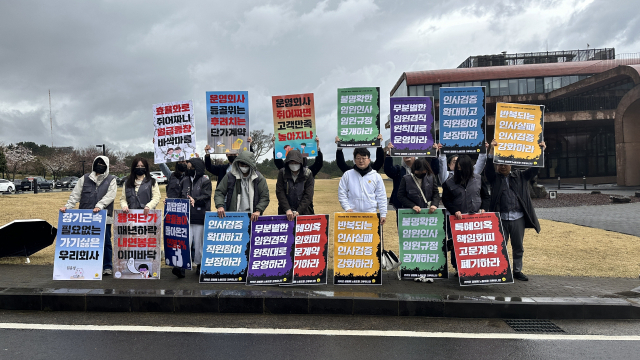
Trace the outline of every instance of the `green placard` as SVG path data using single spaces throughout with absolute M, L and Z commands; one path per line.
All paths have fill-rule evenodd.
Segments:
M 337 135 L 340 139 L 337 147 L 380 147 L 380 140 L 376 138 L 380 133 L 380 87 L 363 87 L 361 88 L 352 88 L 338 89 L 338 106 L 337 110 L 338 116 L 338 124 Z
M 398 213 L 399 219 L 398 223 L 400 258 L 402 262 L 400 269 L 402 279 L 413 279 L 423 276 L 430 278 L 448 278 L 445 218 L 442 210 L 437 210 L 432 214 L 428 214 L 428 209 L 423 209 L 418 213 L 411 209 L 399 209 Z

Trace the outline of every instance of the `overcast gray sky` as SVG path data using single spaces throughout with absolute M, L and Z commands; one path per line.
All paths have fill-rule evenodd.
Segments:
M 586 1 L 578 0 L 556 1 L 377 1 L 373 0 L 319 1 L 15 1 L 3 0 L 0 5 L 0 141 L 6 144 L 24 141 L 51 144 L 49 121 L 48 90 L 52 92 L 54 145 L 80 147 L 104 143 L 109 147 L 135 152 L 153 149 L 152 104 L 193 99 L 195 107 L 197 146 L 201 153 L 206 141 L 205 92 L 219 90 L 249 90 L 251 128 L 273 132 L 270 96 L 314 92 L 318 130 L 325 158 L 334 159 L 336 126 L 336 89 L 346 87 L 380 86 L 382 117 L 387 117 L 389 92 L 404 71 L 454 68 L 470 55 L 553 50 L 585 49 L 588 42 L 591 47 L 615 47 L 618 54 L 640 52 L 640 15 L 638 1 Z

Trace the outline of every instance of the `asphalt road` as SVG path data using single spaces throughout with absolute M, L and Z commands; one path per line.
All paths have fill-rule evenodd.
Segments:
M 553 321 L 566 332 L 562 334 L 524 334 L 515 332 L 500 319 L 471 319 L 403 318 L 364 316 L 296 316 L 193 314 L 132 314 L 2 311 L 0 315 L 0 359 L 159 359 L 179 358 L 184 359 L 209 358 L 240 359 L 367 359 L 414 359 L 437 358 L 474 359 L 569 359 L 636 358 L 640 342 L 640 321 Z

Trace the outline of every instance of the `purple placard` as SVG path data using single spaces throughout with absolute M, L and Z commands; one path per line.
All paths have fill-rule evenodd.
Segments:
M 409 97 L 390 97 L 390 106 L 391 112 L 390 116 L 391 136 L 390 142 L 394 145 L 391 151 L 391 156 L 437 156 L 434 147 L 433 149 L 435 131 L 433 127 L 434 123 L 434 116 L 433 97 L 425 96 L 413 96 Z
M 289 284 L 293 283 L 293 269 L 295 250 L 295 233 L 294 235 L 295 226 L 294 221 L 288 221 L 285 215 L 279 216 L 260 216 L 258 220 L 252 223 L 250 256 L 248 268 L 247 285 L 262 285 Z

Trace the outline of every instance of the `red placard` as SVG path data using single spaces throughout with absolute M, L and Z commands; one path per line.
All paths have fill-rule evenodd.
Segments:
M 296 217 L 295 255 L 293 284 L 327 284 L 327 272 L 328 230 L 329 215 L 301 215 Z
M 482 213 L 484 214 L 462 215 L 462 219 L 458 220 L 455 216 L 450 216 L 451 232 L 454 245 L 460 285 L 483 285 L 513 283 L 513 277 L 509 261 L 509 257 L 503 235 L 499 213 Z

